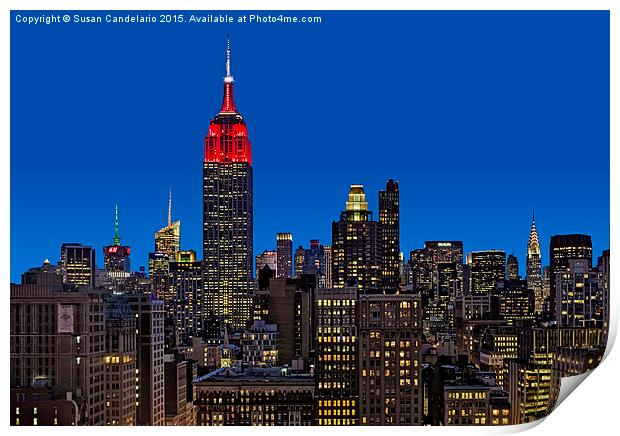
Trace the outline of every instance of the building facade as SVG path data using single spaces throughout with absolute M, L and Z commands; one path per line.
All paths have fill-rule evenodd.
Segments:
M 227 49 L 226 75 L 224 82 L 224 96 L 220 111 L 210 123 L 209 131 L 204 140 L 203 193 L 203 230 L 204 292 L 206 311 L 221 319 L 223 323 L 235 328 L 242 328 L 250 317 L 250 295 L 253 288 L 252 270 L 254 257 L 253 252 L 253 174 L 251 146 L 245 121 L 236 108 L 233 96 L 233 78 L 230 71 L 230 44 Z
M 61 247 L 60 268 L 60 272 L 63 278 L 63 282 L 80 286 L 95 286 L 95 271 L 96 267 L 95 260 L 95 251 L 92 247 L 74 243 L 63 243 Z
M 276 237 L 277 251 L 277 264 L 276 277 L 293 277 L 292 260 L 292 233 L 277 233 Z
M 10 284 L 10 388 L 30 388 L 38 386 L 47 386 L 55 398 L 70 398 L 76 403 L 78 410 L 76 415 L 77 425 L 103 425 L 105 420 L 105 386 L 104 379 L 105 327 L 103 295 L 86 286 L 73 292 L 63 292 L 62 278 L 46 264 L 23 275 L 21 284 Z
M 505 278 L 506 264 L 506 256 L 504 251 L 498 250 L 489 250 L 485 251 L 479 251 L 468 253 L 467 258 L 467 263 L 470 268 L 470 291 L 472 295 L 488 295 L 493 291 L 497 283 Z
M 359 335 L 357 326 L 358 306 L 358 295 L 357 288 L 346 288 L 320 289 L 316 291 L 315 309 L 316 317 L 316 351 L 315 374 L 316 425 L 359 425 L 358 409 L 359 387 L 358 344 Z
M 359 301 L 359 351 L 360 355 L 359 368 L 359 417 L 361 425 L 422 425 L 422 369 L 421 360 L 422 314 L 420 298 L 408 293 L 392 294 L 360 294 Z
M 542 276 L 542 270 L 540 245 L 533 215 L 532 220 L 532 224 L 527 246 L 526 269 L 526 279 L 528 289 L 534 291 L 535 299 L 535 312 L 539 314 L 543 312 L 544 302 L 548 295 L 545 295 Z
M 249 368 L 242 370 L 231 368 L 220 368 L 196 380 L 194 384 L 197 426 L 242 426 L 307 426 L 314 424 L 314 383 L 311 375 L 289 373 L 287 369 L 277 367 L 273 368 Z
M 332 222 L 332 280 L 335 288 L 342 288 L 356 284 L 361 292 L 367 289 L 377 289 L 381 287 L 382 280 L 381 265 L 382 259 L 380 249 L 381 232 L 379 223 L 372 220 L 372 212 L 368 210 L 368 206 L 362 185 L 351 185 L 345 211 L 341 212 L 340 220 Z
M 105 307 L 105 355 L 104 359 L 105 369 L 105 425 L 114 426 L 121 425 L 132 426 L 136 424 L 136 368 L 137 360 L 135 319 L 127 300 L 122 296 L 109 294 L 106 298 Z
M 590 235 L 576 234 L 568 235 L 554 235 L 551 237 L 549 254 L 550 258 L 549 269 L 550 284 L 549 295 L 549 312 L 557 316 L 556 298 L 557 294 L 556 289 L 556 281 L 557 273 L 565 270 L 569 265 L 569 260 L 574 259 L 586 259 L 588 268 L 592 266 L 592 243 Z
M 379 191 L 379 222 L 382 228 L 381 235 L 382 271 L 382 286 L 389 292 L 395 292 L 400 286 L 400 248 L 399 237 L 400 233 L 399 196 L 398 183 L 391 179 L 387 181 L 385 190 Z
M 154 233 L 155 248 L 155 252 L 167 254 L 171 259 L 175 258 L 178 251 L 180 251 L 180 221 L 172 221 L 172 217 L 171 213 L 172 209 L 172 196 L 170 190 L 168 206 L 168 220 L 167 225 Z
M 136 425 L 157 426 L 165 426 L 164 397 L 164 320 L 165 312 L 163 302 L 149 295 L 139 294 L 128 294 L 126 297 L 134 317 L 136 336 L 136 353 L 137 361 L 135 374 L 137 381 L 135 396 L 136 404 Z
M 182 345 L 190 345 L 192 336 L 201 336 L 204 328 L 203 285 L 203 274 L 202 263 L 196 260 L 196 253 L 192 250 L 186 251 L 180 251 L 177 255 L 176 261 L 170 264 L 170 273 L 169 278 L 172 300 L 170 304 L 173 308 L 173 316 L 177 334 Z

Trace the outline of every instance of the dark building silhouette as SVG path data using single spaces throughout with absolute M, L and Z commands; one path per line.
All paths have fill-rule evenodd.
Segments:
M 513 254 L 509 254 L 507 261 L 506 274 L 506 278 L 509 280 L 515 280 L 519 279 L 519 266 L 517 257 Z
M 379 222 L 381 226 L 382 277 L 382 286 L 389 292 L 395 292 L 400 286 L 400 255 L 399 232 L 400 228 L 399 207 L 399 196 L 398 183 L 390 179 L 386 184 L 386 189 L 379 192 Z

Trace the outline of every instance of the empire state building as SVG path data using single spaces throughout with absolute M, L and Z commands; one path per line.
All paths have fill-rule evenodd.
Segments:
M 227 44 L 226 75 L 224 79 L 223 101 L 220 111 L 210 123 L 209 130 L 204 140 L 203 195 L 203 249 L 204 271 L 204 311 L 207 316 L 215 316 L 231 328 L 243 328 L 250 315 L 251 292 L 253 287 L 252 274 L 253 250 L 253 175 L 251 146 L 245 121 L 236 108 L 233 93 L 234 89 L 230 61 L 230 40 Z

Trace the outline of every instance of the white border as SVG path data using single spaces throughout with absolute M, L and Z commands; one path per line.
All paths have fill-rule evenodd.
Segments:
M 617 49 L 619 19 L 617 2 L 600 0 L 413 0 L 384 0 L 380 2 L 365 0 L 352 1 L 332 0 L 297 1 L 287 0 L 244 1 L 240 0 L 217 1 L 113 0 L 106 1 L 96 0 L 5 0 L 0 3 L 0 51 L 2 70 L 1 90 L 2 104 L 0 175 L 0 201 L 9 207 L 10 86 L 9 76 L 10 10 L 85 9 L 118 10 L 122 9 L 171 10 L 195 9 L 200 10 L 352 10 L 397 9 L 440 10 L 611 10 L 611 143 L 618 146 L 617 119 L 618 90 L 613 78 L 619 75 Z M 569 396 L 550 416 L 529 431 L 533 434 L 611 434 L 617 411 L 617 396 L 620 386 L 618 372 L 619 352 L 610 346 L 607 357 L 579 388 L 577 393 Z M 408 434 L 422 432 L 468 435 L 512 433 L 525 429 L 520 427 L 505 427 L 500 430 L 482 427 L 436 428 L 427 427 L 423 429 L 376 427 L 347 428 L 347 432 L 374 434 L 387 432 Z M 289 431 L 283 428 L 249 428 L 207 429 L 196 427 L 180 430 L 184 432 L 216 432 L 220 434 L 254 434 L 265 431 L 271 434 Z M 7 303 L 9 278 L 9 249 L 0 250 L 0 281 Z M 611 170 L 611 223 L 619 223 L 618 204 L 618 174 Z M 8 379 L 8 307 L 5 303 L 5 315 L 2 319 L 2 340 L 7 354 L 3 360 L 4 380 Z M 611 331 L 614 337 L 618 327 L 619 306 L 615 291 L 611 291 Z M 9 424 L 9 396 L 6 388 L 1 406 L 5 425 Z M 295 432 L 315 434 L 334 431 L 328 428 L 295 428 Z M 611 228 L 611 252 L 620 253 L 619 241 L 616 232 Z M 140 427 L 136 429 L 114 429 L 120 432 L 128 431 L 132 434 L 163 430 Z M 0 232 L 0 246 L 9 247 L 10 232 Z M 6 211 L 0 218 L 0 228 L 9 229 L 9 215 Z M 619 164 L 617 148 L 611 147 L 611 166 Z M 611 283 L 616 284 L 620 273 L 612 267 Z M 11 431 L 42 432 L 36 428 L 12 428 Z M 66 428 L 62 431 L 83 432 L 86 428 Z M 87 431 L 108 432 L 109 428 L 91 428 Z M 58 435 L 59 428 L 48 428 L 44 430 Z M 45 214 L 41 211 L 42 222 Z

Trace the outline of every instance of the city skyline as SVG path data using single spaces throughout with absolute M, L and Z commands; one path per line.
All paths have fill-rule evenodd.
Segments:
M 86 43 L 101 48 L 96 55 L 84 55 L 105 71 L 61 78 L 61 69 L 48 72 L 45 77 L 25 71 L 32 62 L 13 50 L 15 79 L 12 86 L 21 93 L 43 93 L 50 102 L 59 100 L 49 81 L 62 85 L 73 79 L 83 86 L 97 77 L 108 76 L 108 84 L 91 90 L 96 97 L 89 109 L 115 125 L 95 140 L 95 151 L 81 147 L 86 129 L 98 127 L 65 103 L 63 108 L 86 123 L 69 130 L 43 104 L 24 118 L 42 125 L 48 140 L 64 142 L 51 156 L 38 132 L 25 132 L 23 122 L 13 121 L 11 204 L 11 281 L 17 282 L 22 271 L 46 258 L 56 262 L 61 242 L 78 242 L 95 247 L 97 266 L 103 266 L 103 246 L 109 244 L 114 230 L 114 205 L 118 203 L 123 243 L 132 247 L 132 269 L 147 265 L 154 232 L 166 224 L 168 192 L 172 185 L 174 219 L 182 222 L 181 246 L 200 252 L 200 207 L 194 200 L 200 191 L 200 161 L 202 137 L 222 95 L 217 78 L 223 76 L 220 43 L 230 29 L 236 57 L 237 106 L 248 118 L 254 145 L 255 183 L 255 254 L 275 247 L 276 232 L 293 232 L 293 246 L 307 245 L 311 238 L 330 245 L 330 222 L 337 219 L 350 184 L 362 183 L 369 196 L 369 208 L 378 217 L 378 192 L 389 177 L 399 182 L 401 201 L 401 250 L 407 259 L 410 250 L 422 247 L 425 240 L 463 240 L 465 252 L 496 248 L 515 253 L 524 266 L 532 208 L 536 212 L 543 264 L 547 264 L 550 235 L 580 233 L 592 235 L 594 254 L 609 246 L 609 186 L 601 180 L 608 180 L 608 128 L 608 117 L 601 115 L 601 97 L 608 103 L 608 85 L 597 68 L 579 65 L 608 65 L 604 47 L 573 46 L 571 38 L 563 43 L 566 49 L 554 53 L 551 60 L 541 59 L 545 44 L 535 43 L 550 21 L 522 14 L 518 18 L 498 12 L 463 18 L 461 14 L 406 13 L 419 26 L 406 40 L 427 35 L 423 45 L 408 47 L 396 36 L 373 52 L 391 59 L 394 93 L 365 93 L 368 110 L 357 109 L 354 91 L 364 83 L 377 84 L 386 81 L 386 68 L 359 61 L 344 69 L 345 62 L 353 62 L 360 50 L 351 43 L 344 52 L 329 49 L 328 41 L 336 31 L 330 24 L 312 32 L 320 36 L 313 49 L 309 37 L 283 29 L 282 50 L 267 51 L 268 65 L 258 61 L 252 46 L 275 35 L 272 30 L 251 31 L 235 27 L 174 35 L 190 45 L 183 49 L 205 54 L 197 57 L 178 57 L 179 68 L 165 70 L 167 75 L 192 77 L 177 97 L 168 96 L 177 105 L 192 105 L 180 111 L 187 120 L 161 125 L 163 103 L 141 104 L 162 74 L 137 65 L 146 53 L 133 60 L 124 57 L 133 72 L 127 86 L 101 62 L 114 54 L 128 56 L 132 47 L 124 48 L 112 40 L 114 52 L 101 47 L 101 33 L 85 33 L 83 42 L 69 42 L 67 32 L 53 31 L 39 49 L 29 45 L 40 37 L 40 30 L 19 36 L 21 43 L 37 53 L 55 41 L 67 48 L 67 55 Z M 398 159 L 376 153 L 377 132 L 361 128 L 381 113 L 382 102 L 392 105 L 406 117 L 414 117 L 411 140 L 391 142 Z M 464 38 L 475 38 L 488 31 L 500 32 L 495 46 L 467 48 L 429 39 L 437 34 L 432 25 L 464 26 L 473 20 L 483 27 Z M 339 68 L 346 80 L 338 80 L 337 86 L 322 72 L 311 85 L 314 95 L 296 85 L 297 100 L 287 93 L 304 67 L 323 72 L 290 49 L 295 42 L 312 55 L 324 53 L 325 63 Z M 573 190 L 552 196 L 544 193 L 553 178 L 562 176 L 561 164 L 577 151 L 584 160 L 581 185 L 569 178 Z M 342 137 L 342 128 L 322 123 L 308 110 L 308 98 L 316 108 L 335 92 L 342 96 L 342 116 L 351 129 Z M 88 161 L 97 173 L 87 185 L 98 188 L 91 197 L 81 195 L 83 186 L 63 187 L 63 176 L 46 163 L 60 163 L 65 170 Z M 106 110 L 123 95 L 117 88 L 140 95 L 132 107 L 145 115 L 132 117 L 135 123 L 106 114 L 94 101 L 104 101 Z M 535 57 L 540 70 L 536 79 L 496 67 L 499 60 L 504 67 Z M 515 89 L 506 91 L 506 102 L 492 97 L 494 72 L 516 80 Z M 500 142 L 506 146 L 497 148 L 493 139 L 511 118 L 525 128 Z M 473 117 L 464 110 L 472 91 L 453 88 L 465 80 L 486 104 L 470 101 L 481 115 Z M 510 33 L 522 19 L 532 25 L 532 33 L 516 46 L 511 42 Z M 584 194 L 595 201 L 593 207 L 565 209 L 566 198 Z M 571 102 L 562 99 L 568 82 L 587 79 L 589 93 L 575 89 Z M 543 108 L 528 106 L 518 94 L 544 90 Z M 300 119 L 278 113 L 287 122 L 275 124 L 269 118 L 280 104 L 295 110 Z M 559 33 L 569 32 L 572 14 L 555 14 L 553 22 Z M 449 73 L 450 60 L 462 62 L 467 55 L 476 60 L 460 74 Z M 62 207 L 51 206 L 68 201 L 85 211 L 84 217 L 65 216 Z M 45 229 L 35 226 L 34 203 L 47 210 Z M 331 14 L 332 21 L 344 20 L 353 26 L 366 19 L 355 15 Z M 432 159 L 442 155 L 444 171 L 440 180 L 428 178 L 436 170 Z M 149 54 L 160 40 L 157 31 L 142 30 L 136 37 L 157 36 L 145 49 Z M 507 119 L 496 119 L 486 103 L 501 104 Z M 299 145 L 291 144 L 291 129 L 311 131 L 310 139 L 295 137 Z M 598 14 L 590 12 L 584 22 L 592 24 L 590 38 L 596 38 Z M 28 161 L 30 171 L 18 171 L 34 151 L 46 157 L 39 162 Z M 171 175 L 157 178 L 151 169 L 165 164 Z M 11 99 L 19 120 L 26 100 Z M 406 61 L 394 54 L 409 47 L 415 56 Z M 115 130 L 125 135 L 118 148 L 103 145 L 118 141 Z M 500 43 L 508 46 L 500 58 L 494 50 Z M 296 196 L 298 183 L 313 187 Z M 590 137 L 586 156 L 581 148 L 587 133 Z M 437 131 L 439 121 L 450 122 L 452 127 Z M 520 142 L 536 135 L 549 139 L 529 142 Z M 332 140 L 324 140 L 320 132 L 327 127 Z M 102 95 L 105 90 L 116 90 L 114 99 Z M 298 217 L 298 207 L 315 204 Z M 266 99 L 265 89 L 271 90 L 277 98 Z M 74 62 L 61 53 L 64 66 Z M 557 130 L 560 121 L 572 129 Z M 544 115 L 549 117 L 547 125 L 537 120 Z M 439 146 L 449 147 L 447 153 L 434 150 Z M 391 14 L 380 14 L 379 25 Z M 343 171 L 326 171 L 341 164 Z M 526 108 L 529 114 L 526 121 L 520 113 Z M 54 190 L 34 189 L 50 184 Z M 489 118 L 487 124 L 476 120 L 482 116 Z M 484 186 L 484 176 L 495 181 Z M 486 162 L 476 162 L 485 153 Z M 147 84 L 137 85 L 138 76 Z M 462 135 L 449 133 L 458 128 Z M 479 140 L 480 148 L 470 148 Z M 286 169 L 275 173 L 277 165 Z M 154 115 L 157 123 L 146 120 Z
M 64 105 L 80 111 L 57 114 L 66 141 L 53 148 L 55 133 L 39 123 L 25 137 L 49 133 L 44 149 L 50 157 L 31 160 L 12 174 L 40 176 L 33 167 L 43 161 L 49 196 L 64 195 L 57 208 L 65 219 L 60 229 L 48 220 L 54 209 L 25 196 L 18 211 L 39 207 L 38 224 L 30 239 L 42 228 L 47 242 L 76 222 L 87 237 L 104 222 L 90 218 L 119 191 L 132 201 L 114 200 L 114 232 L 102 248 L 104 269 L 95 267 L 99 246 L 72 236 L 60 245 L 60 262 L 34 261 L 10 287 L 10 425 L 294 426 L 421 425 L 516 425 L 544 419 L 558 403 L 562 379 L 592 371 L 604 357 L 610 326 L 610 245 L 594 246 L 592 241 L 609 231 L 609 200 L 605 169 L 607 147 L 597 125 L 608 107 L 592 97 L 594 84 L 581 85 L 582 99 L 548 99 L 563 80 L 537 69 L 549 54 L 532 63 L 535 33 L 515 44 L 523 58 L 498 53 L 474 37 L 489 35 L 477 28 L 470 43 L 454 38 L 435 53 L 461 55 L 465 66 L 448 77 L 471 80 L 448 93 L 455 82 L 398 80 L 405 64 L 398 55 L 404 39 L 381 48 L 390 69 L 379 83 L 363 81 L 369 75 L 341 62 L 351 51 L 333 59 L 351 75 L 321 60 L 332 73 L 330 83 L 299 74 L 295 88 L 263 98 L 248 89 L 250 112 L 244 108 L 244 83 L 272 91 L 267 84 L 236 79 L 269 66 L 281 92 L 293 52 L 284 50 L 275 63 L 236 69 L 237 59 L 253 56 L 245 50 L 238 56 L 230 34 L 208 47 L 209 60 L 219 58 L 225 74 L 220 83 L 219 110 L 206 110 L 206 100 L 176 107 L 169 104 L 182 87 L 160 86 L 157 93 L 130 99 L 82 94 L 74 105 L 71 95 L 80 85 L 65 90 Z M 167 225 L 158 224 L 145 247 L 131 241 L 132 227 L 149 225 L 150 196 L 164 180 L 168 181 Z M 202 153 L 180 161 L 189 133 L 179 131 L 167 145 L 166 133 L 184 126 L 186 113 L 197 108 L 211 120 L 202 133 Z M 424 85 L 444 92 L 445 101 L 432 100 L 446 117 L 421 111 L 431 100 L 415 98 Z M 54 162 L 89 125 L 96 128 L 92 140 L 59 164 Z M 202 204 L 202 260 L 192 238 L 194 223 L 184 217 Z M 593 78 L 606 75 L 578 58 L 574 47 L 560 54 Z M 193 162 L 202 162 L 202 193 L 176 187 L 194 179 Z M 136 93 L 148 78 L 133 83 L 121 69 L 110 81 Z M 522 203 L 533 203 L 527 233 L 506 230 L 520 225 Z M 148 137 L 141 127 L 156 133 L 148 151 L 132 159 Z M 551 235 L 547 254 L 543 221 L 554 213 L 562 216 L 548 223 Z M 91 64 L 92 78 L 106 78 L 106 65 Z M 165 64 L 170 75 L 185 71 L 181 60 Z M 515 257 L 515 239 L 527 250 L 527 259 Z M 94 169 L 112 155 L 113 163 L 103 174 Z M 486 30 L 504 31 L 502 14 Z M 331 237 L 315 235 L 324 223 L 331 224 Z M 267 198 L 255 194 L 255 188 L 267 179 Z M 148 248 L 148 271 L 141 265 L 140 249 Z M 487 63 L 471 59 L 474 51 L 488 53 Z M 322 104 L 308 117 L 307 98 Z M 38 94 L 36 110 L 42 111 L 50 100 Z M 359 84 L 356 95 L 346 95 L 350 79 Z M 19 249 L 37 253 L 38 246 L 22 241 Z M 198 88 L 203 84 L 184 77 L 183 85 Z M 136 179 L 146 165 L 152 167 L 148 178 Z M 126 204 L 129 236 L 122 225 Z M 420 114 L 431 117 L 437 129 L 424 122 Z M 175 24 L 185 23 L 181 13 L 173 14 Z M 442 15 L 444 25 L 455 19 L 454 14 Z M 330 209 L 337 194 L 339 215 Z M 312 98 L 302 95 L 318 83 Z M 597 106 L 584 108 L 587 95 Z M 438 66 L 422 62 L 427 73 Z M 108 111 L 89 113 L 91 105 Z M 290 143 L 277 149 L 284 135 Z M 582 123 L 565 125 L 572 116 Z M 77 164 L 86 158 L 94 167 Z M 565 66 L 556 58 L 549 66 Z M 526 59 L 532 67 L 518 69 Z M 81 58 L 76 69 L 89 64 Z M 543 198 L 542 215 L 536 199 Z

